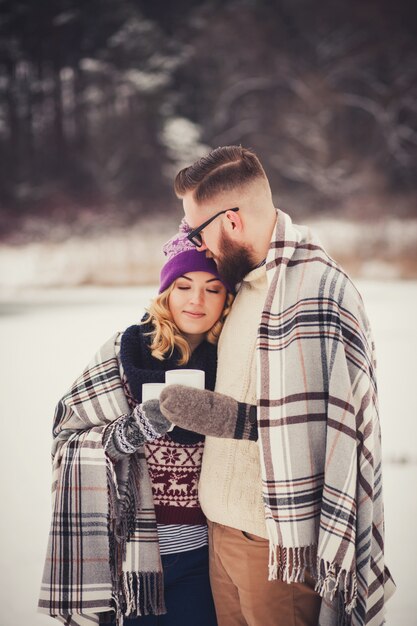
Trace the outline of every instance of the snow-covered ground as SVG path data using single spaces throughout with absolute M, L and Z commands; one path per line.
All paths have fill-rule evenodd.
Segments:
M 2 383 L 0 401 L 2 444 L 0 458 L 2 482 L 1 549 L 2 573 L 0 605 L 0 626 L 52 626 L 52 619 L 35 612 L 49 525 L 50 505 L 50 430 L 55 403 L 88 361 L 98 346 L 114 332 L 138 320 L 146 304 L 156 291 L 155 287 L 136 288 L 83 288 L 72 290 L 26 291 L 18 296 L 0 300 L 0 375 Z M 386 559 L 399 588 L 388 606 L 387 625 L 392 626 L 417 626 L 417 595 L 415 591 L 417 543 L 414 530 L 417 508 L 414 486 L 417 481 L 416 412 L 413 392 L 416 385 L 415 355 L 417 346 L 417 282 L 374 282 L 358 281 L 373 325 L 379 360 L 379 384 L 383 435 L 386 526 Z

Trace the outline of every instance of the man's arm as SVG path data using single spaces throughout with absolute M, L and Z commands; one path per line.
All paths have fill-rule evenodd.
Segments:
M 176 425 L 191 431 L 205 435 L 224 438 L 243 439 L 255 441 L 258 437 L 256 411 L 256 406 L 239 402 L 228 396 L 207 390 L 201 390 L 181 385 L 169 385 L 162 390 L 160 397 L 160 411 L 169 420 Z

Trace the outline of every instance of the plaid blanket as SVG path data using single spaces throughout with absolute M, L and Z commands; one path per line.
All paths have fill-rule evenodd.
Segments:
M 117 623 L 123 624 L 123 615 L 161 614 L 165 612 L 162 587 L 163 581 L 151 487 L 143 450 L 131 455 L 114 465 L 107 456 L 103 442 L 106 428 L 113 428 L 116 418 L 131 412 L 125 391 L 126 381 L 119 357 L 121 334 L 117 334 L 104 345 L 57 406 L 54 423 L 53 466 L 53 483 L 52 488 L 53 512 L 51 528 L 38 607 L 40 611 L 49 614 L 68 626 L 92 626 L 111 611 L 116 615 Z
M 325 252 L 306 227 L 295 226 L 284 212 L 278 210 L 278 220 L 266 262 L 269 289 L 258 333 L 258 412 L 264 499 L 270 544 L 269 579 L 280 578 L 289 582 L 302 580 L 307 567 L 318 581 L 316 589 L 323 597 L 319 626 L 341 624 L 378 626 L 384 623 L 384 600 L 393 590 L 394 584 L 384 564 L 384 525 L 381 468 L 380 427 L 378 413 L 374 347 L 368 322 L 360 295 L 347 276 Z

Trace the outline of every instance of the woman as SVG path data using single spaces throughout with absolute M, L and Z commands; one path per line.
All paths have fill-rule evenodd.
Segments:
M 205 519 L 198 502 L 197 491 L 204 436 L 176 427 L 167 433 L 171 425 L 160 412 L 158 400 L 142 401 L 142 383 L 164 382 L 166 370 L 185 367 L 205 370 L 207 389 L 214 390 L 216 365 L 216 342 L 233 297 L 217 272 L 215 264 L 186 240 L 187 228 L 184 224 L 178 235 L 163 248 L 168 260 L 162 269 L 159 294 L 142 323 L 129 328 L 107 342 L 57 406 L 53 434 L 53 517 L 39 605 L 39 609 L 70 625 L 117 623 L 132 626 L 152 625 L 215 626 L 216 622 L 208 575 L 207 531 Z M 241 426 L 251 413 L 229 400 L 226 419 L 220 436 L 256 438 L 256 429 Z

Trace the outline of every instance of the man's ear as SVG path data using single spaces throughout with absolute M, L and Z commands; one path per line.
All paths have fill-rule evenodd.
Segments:
M 227 211 L 225 215 L 230 224 L 232 230 L 239 232 L 242 232 L 243 228 L 243 225 L 239 212 L 229 211 Z

